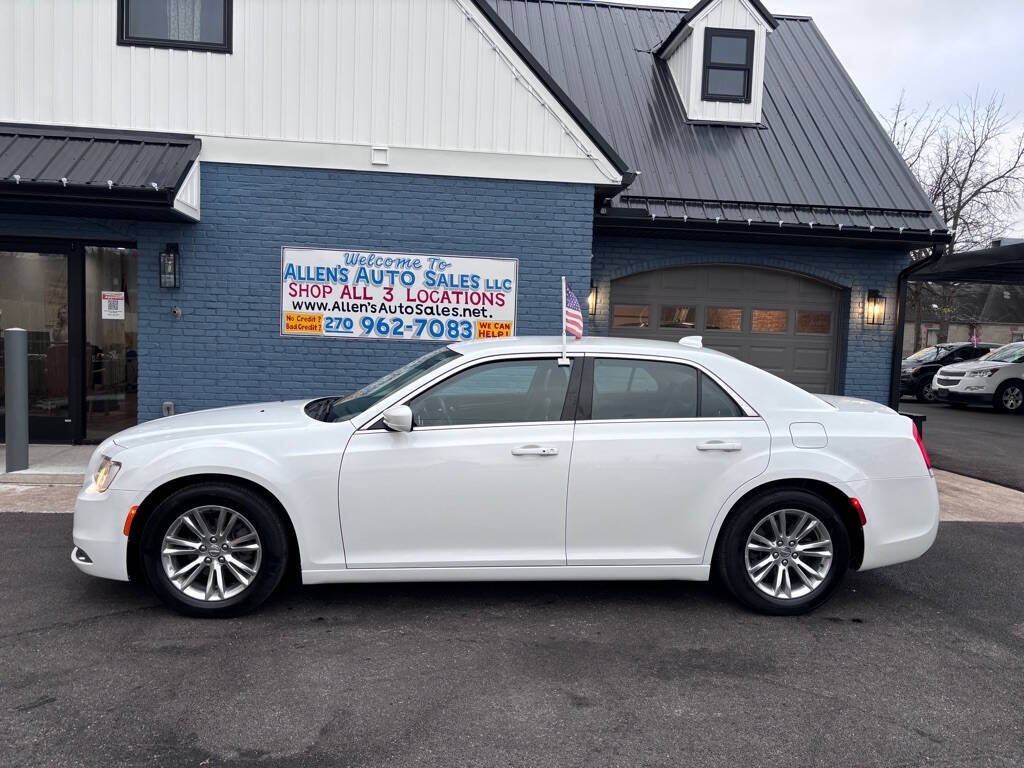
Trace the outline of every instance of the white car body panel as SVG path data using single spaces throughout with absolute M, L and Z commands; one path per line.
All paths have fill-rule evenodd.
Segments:
M 330 424 L 306 416 L 302 400 L 201 411 L 153 421 L 122 432 L 97 447 L 75 509 L 74 541 L 93 561 L 72 560 L 83 572 L 125 580 L 128 540 L 122 531 L 128 511 L 164 484 L 204 475 L 226 475 L 256 484 L 277 499 L 295 531 L 303 582 L 520 579 L 707 579 L 719 530 L 732 507 L 746 494 L 769 483 L 797 479 L 822 482 L 862 502 L 867 516 L 863 569 L 916 558 L 933 543 L 938 521 L 938 492 L 915 441 L 910 420 L 878 404 L 849 398 L 819 398 L 727 355 L 689 345 L 607 338 L 570 343 L 570 357 L 603 356 L 654 358 L 688 364 L 707 372 L 734 395 L 747 415 L 737 418 L 554 422 L 419 428 L 405 434 L 373 428 L 383 412 L 462 368 L 488 359 L 558 355 L 560 339 L 521 338 L 451 345 L 461 355 L 348 420 Z M 123 464 L 107 492 L 98 493 L 91 479 L 103 455 Z M 513 456 L 511 450 L 525 445 L 556 449 L 544 455 Z M 740 444 L 736 451 L 698 450 L 697 445 L 716 441 Z

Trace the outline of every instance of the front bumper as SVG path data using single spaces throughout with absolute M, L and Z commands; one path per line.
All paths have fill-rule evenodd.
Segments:
M 993 400 L 993 392 L 966 392 L 961 390 L 941 387 L 933 387 L 933 393 L 939 401 L 947 402 L 971 404 L 980 404 L 991 405 Z
M 74 509 L 73 542 L 75 547 L 71 555 L 72 562 L 84 573 L 100 577 L 124 581 L 128 581 L 127 560 L 128 537 L 123 534 L 125 520 L 132 506 L 139 504 L 143 495 L 139 492 L 110 489 L 101 494 L 90 484 L 83 488 L 78 495 Z
M 900 382 L 900 395 L 916 395 L 918 383 L 912 376 L 901 375 Z

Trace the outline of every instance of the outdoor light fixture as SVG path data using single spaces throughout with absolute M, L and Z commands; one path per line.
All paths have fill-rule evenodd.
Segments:
M 587 300 L 589 316 L 593 317 L 596 313 L 597 295 L 597 288 L 595 283 L 591 282 Z
M 160 261 L 160 287 L 167 289 L 177 289 L 181 287 L 180 272 L 180 253 L 178 243 L 168 243 L 164 251 L 160 253 L 159 257 Z
M 885 321 L 886 298 L 876 289 L 870 289 L 868 293 L 865 305 L 865 323 L 869 325 L 883 325 Z

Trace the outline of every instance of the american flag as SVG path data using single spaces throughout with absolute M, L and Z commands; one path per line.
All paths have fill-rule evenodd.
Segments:
M 572 334 L 577 340 L 583 337 L 583 318 L 579 301 L 570 288 L 566 284 L 565 295 L 565 308 L 564 327 L 566 332 Z

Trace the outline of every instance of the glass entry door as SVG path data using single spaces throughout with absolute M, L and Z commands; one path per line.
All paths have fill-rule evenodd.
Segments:
M 6 238 L 0 241 L 0 328 L 19 327 L 28 330 L 29 440 L 35 442 L 98 442 L 137 423 L 138 340 L 137 252 L 134 248 L 101 246 L 75 241 Z M 5 393 L 3 347 L 0 333 L 0 443 L 4 440 Z
M 138 364 L 137 347 L 138 321 L 137 282 L 136 277 L 137 253 L 134 249 L 111 247 L 84 246 L 85 268 L 85 440 L 97 442 L 137 423 Z
M 72 421 L 71 350 L 69 295 L 69 253 L 20 250 L 0 250 L 0 329 L 16 327 L 28 331 L 29 440 L 50 441 L 71 441 L 74 436 Z M 0 437 L 3 432 L 3 417 L 6 411 L 3 341 L 0 337 Z

